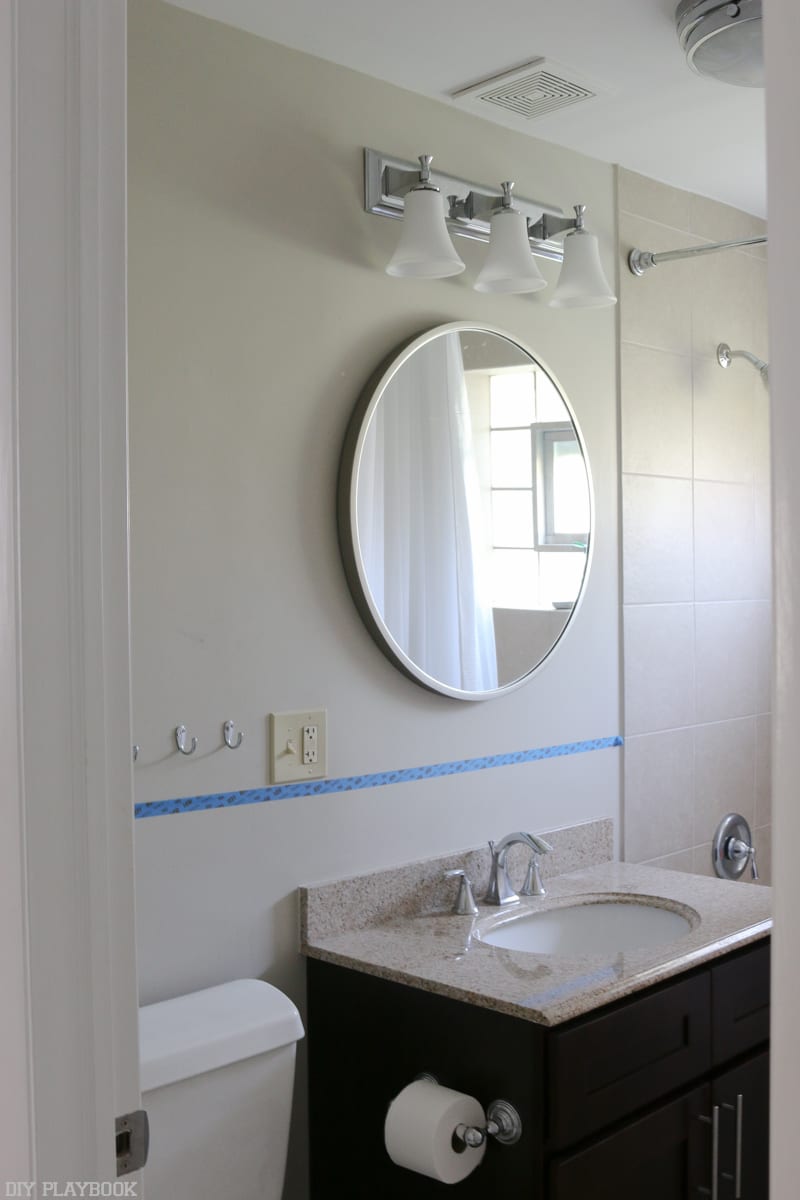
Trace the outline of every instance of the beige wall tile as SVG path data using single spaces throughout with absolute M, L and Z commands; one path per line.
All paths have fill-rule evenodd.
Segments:
M 641 277 L 634 276 L 627 267 L 628 251 L 635 247 L 657 251 L 675 248 L 675 232 L 659 224 L 622 213 L 620 217 L 620 335 L 624 341 L 685 354 L 691 342 L 691 296 L 692 264 L 689 260 L 670 263 L 654 268 Z M 694 240 L 687 237 L 687 245 Z
M 637 473 L 690 478 L 692 474 L 692 368 L 689 356 L 623 343 L 621 350 L 621 450 L 623 471 Z
M 695 598 L 698 602 L 721 600 L 749 600 L 757 598 L 758 590 L 754 576 L 754 492 L 750 485 L 699 481 L 694 483 L 694 520 Z
M 768 886 L 772 886 L 772 828 L 770 824 L 753 829 L 753 836 L 757 854 L 757 867 L 759 875 L 759 883 Z M 749 870 L 747 875 L 749 879 Z
M 753 418 L 753 462 L 754 480 L 758 483 L 765 484 L 769 490 L 771 476 L 771 447 L 770 440 L 771 434 L 769 396 L 768 389 L 759 378 L 754 395 Z
M 693 565 L 693 549 L 692 483 L 688 480 L 641 475 L 624 475 L 622 481 L 623 536 L 626 548 L 623 564 L 623 598 L 625 603 L 638 604 L 692 601 L 694 594 Z
M 754 247 L 665 264 L 636 280 L 623 264 L 631 245 L 657 251 L 764 234 L 765 223 L 745 213 L 622 170 L 618 171 L 618 205 L 620 210 L 621 458 L 623 473 L 623 548 L 626 762 L 626 812 L 628 852 L 711 875 L 710 842 L 715 820 L 737 804 L 763 827 L 770 821 L 769 712 L 771 693 L 771 562 L 769 396 L 752 365 L 737 359 L 727 371 L 720 368 L 715 355 L 719 341 L 768 359 L 765 247 Z M 661 756 L 667 776 L 681 777 L 679 763 L 666 761 L 667 747 L 694 738 L 693 721 L 700 721 L 697 788 L 693 803 L 693 841 L 665 851 L 653 843 L 676 836 L 686 814 L 666 813 L 649 776 Z M 692 478 L 694 604 L 663 605 L 657 601 L 685 596 L 684 546 L 668 540 L 685 519 L 685 498 L 674 481 Z M 687 649 L 684 639 L 689 624 L 694 625 L 694 651 Z M 686 384 L 687 356 L 691 358 L 691 398 Z M 632 480 L 631 476 L 663 476 L 661 480 Z M 680 696 L 694 680 L 694 697 Z
M 750 273 L 749 277 L 750 289 L 748 300 L 752 310 L 754 325 L 754 338 L 752 346 L 746 347 L 765 360 L 769 359 L 768 312 L 767 275 L 767 262 L 750 259 Z
M 771 601 L 755 603 L 753 617 L 756 645 L 755 713 L 764 714 L 772 711 L 772 670 L 773 648 L 773 613 Z
M 699 875 L 711 877 L 715 877 L 711 859 L 711 843 L 709 842 L 694 847 L 692 851 L 692 872 Z
M 695 719 L 694 625 L 693 606 L 689 604 L 624 606 L 625 728 L 628 735 L 683 727 L 693 724 Z
M 740 720 L 698 726 L 695 731 L 695 785 L 694 844 L 712 840 L 720 820 L 729 812 L 740 812 L 752 827 L 755 821 L 756 720 L 753 716 Z
M 691 285 L 686 295 L 691 297 L 692 341 L 694 353 L 705 356 L 713 354 L 719 342 L 725 342 L 735 349 L 747 349 L 755 353 L 756 325 L 756 310 L 750 295 L 761 266 L 758 261 L 735 251 L 730 251 L 698 258 L 689 262 Z M 737 362 L 729 370 L 746 365 Z
M 755 385 L 761 381 L 749 363 L 736 361 L 727 369 L 721 368 L 714 353 L 693 359 L 693 407 L 694 477 L 698 479 L 744 483 L 751 483 L 754 477 Z
M 625 820 L 624 837 L 626 861 L 640 862 L 677 851 L 693 845 L 694 775 L 694 729 L 680 729 L 660 733 L 626 738 L 624 758 Z
M 693 853 L 692 849 L 687 849 L 672 854 L 648 860 L 647 865 L 659 867 L 664 869 L 681 871 L 687 873 L 693 873 Z
M 757 599 L 769 600 L 772 595 L 772 540 L 771 497 L 769 485 L 757 485 L 753 492 L 754 508 L 753 584 L 753 597 Z
M 759 604 L 748 602 L 714 602 L 695 605 L 697 701 L 697 720 L 702 723 L 719 721 L 753 715 L 756 711 L 756 658 L 759 642 L 759 631 L 757 627 Z
M 670 227 L 684 234 L 691 229 L 690 218 L 693 196 L 689 193 L 624 168 L 618 168 L 618 199 L 620 210 L 633 215 L 637 215 Z
M 687 229 L 692 233 L 712 242 L 735 240 L 766 235 L 767 231 L 766 221 L 729 205 L 689 192 L 689 211 Z M 763 247 L 750 248 L 752 254 L 763 253 Z
M 771 731 L 772 722 L 770 714 L 763 714 L 756 717 L 756 763 L 755 768 L 756 798 L 756 810 L 755 819 L 757 826 L 771 825 L 772 807 Z

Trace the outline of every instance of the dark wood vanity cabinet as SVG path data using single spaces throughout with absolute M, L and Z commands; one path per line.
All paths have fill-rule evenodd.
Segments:
M 383 1123 L 390 1100 L 422 1071 L 448 1086 L 477 1096 L 485 1106 L 495 1097 L 510 1100 L 522 1117 L 523 1135 L 514 1147 L 490 1143 L 481 1166 L 456 1188 L 465 1198 L 500 1195 L 499 1187 L 514 1187 L 513 1195 L 539 1200 L 677 1200 L 710 1194 L 715 1162 L 718 1200 L 768 1200 L 769 942 L 762 941 L 568 1023 L 550 1028 L 315 960 L 309 960 L 309 1027 L 312 1200 L 376 1195 L 386 1200 L 443 1196 L 453 1188 L 394 1166 L 383 1146 Z

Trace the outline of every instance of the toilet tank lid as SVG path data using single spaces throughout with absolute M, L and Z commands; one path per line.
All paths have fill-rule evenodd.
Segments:
M 242 979 L 139 1008 L 141 1090 L 145 1092 L 293 1043 L 304 1036 L 302 1021 L 294 1004 L 278 989 L 260 980 Z

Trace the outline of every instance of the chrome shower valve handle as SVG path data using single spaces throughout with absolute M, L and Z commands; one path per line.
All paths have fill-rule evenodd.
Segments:
M 753 881 L 759 880 L 756 858 L 756 849 L 749 825 L 741 814 L 729 813 L 723 819 L 716 830 L 712 844 L 712 865 L 717 876 L 729 880 L 738 880 L 744 873 L 749 863 Z

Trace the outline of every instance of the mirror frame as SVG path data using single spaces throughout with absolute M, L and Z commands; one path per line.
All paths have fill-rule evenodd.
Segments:
M 529 347 L 505 330 L 485 323 L 458 321 L 431 327 L 402 343 L 388 355 L 370 377 L 355 406 L 348 425 L 341 454 L 337 486 L 337 519 L 339 544 L 348 586 L 358 611 L 371 636 L 387 659 L 412 681 L 430 691 L 459 700 L 482 701 L 503 696 L 526 684 L 549 659 L 573 623 L 586 592 L 595 538 L 595 502 L 592 475 L 584 438 L 572 406 L 556 375 Z M 586 468 L 590 515 L 590 526 L 585 565 L 580 588 L 569 617 L 558 636 L 542 659 L 521 676 L 495 689 L 477 692 L 470 692 L 447 685 L 426 672 L 409 657 L 393 636 L 373 601 L 358 542 L 357 513 L 357 489 L 364 442 L 370 422 L 388 384 L 413 354 L 430 341 L 451 332 L 473 332 L 494 335 L 512 343 L 548 375 L 560 394 L 573 425 Z

